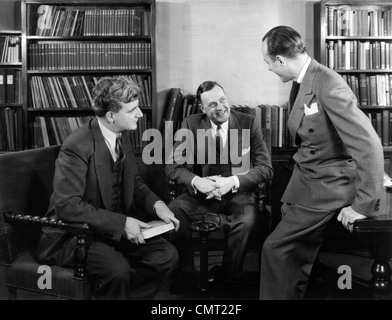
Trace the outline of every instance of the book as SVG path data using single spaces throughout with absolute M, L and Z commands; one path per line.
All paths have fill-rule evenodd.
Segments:
M 5 99 L 6 103 L 15 103 L 15 70 L 10 69 L 6 69 L 5 86 Z
M 5 69 L 0 69 L 0 103 L 5 103 L 5 87 L 6 83 L 5 74 Z
M 147 223 L 152 226 L 151 228 L 147 229 L 142 229 L 142 234 L 145 240 L 173 230 L 175 229 L 173 222 L 167 223 L 162 220 L 154 220 Z

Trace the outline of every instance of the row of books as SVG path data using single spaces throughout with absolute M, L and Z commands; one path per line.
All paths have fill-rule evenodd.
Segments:
M 344 70 L 354 70 L 358 69 L 362 70 L 375 69 L 392 69 L 392 42 L 378 41 L 372 43 L 368 41 L 363 42 L 355 41 L 345 41 L 339 40 L 337 41 L 329 41 L 327 48 L 327 66 L 333 69 Z
M 163 115 L 163 121 L 159 129 L 162 133 L 164 130 L 164 121 L 171 121 L 173 128 L 173 133 L 181 127 L 182 119 L 192 114 L 199 112 L 197 101 L 195 95 L 189 94 L 184 94 L 180 88 L 172 88 L 167 102 L 165 108 Z
M 392 36 L 392 8 L 376 10 L 370 10 L 366 8 L 354 9 L 347 6 L 336 7 L 330 6 L 327 10 L 327 36 Z
M 40 42 L 29 44 L 29 70 L 95 70 L 134 69 L 150 69 L 152 66 L 151 51 L 151 43 L 147 42 L 108 43 L 82 42 L 69 42 L 63 43 Z
M 271 139 L 266 143 L 270 143 L 270 147 L 283 148 L 281 147 L 288 148 L 293 146 L 293 142 L 289 133 L 287 126 L 288 117 L 289 115 L 287 106 L 281 106 L 265 104 L 262 104 L 257 106 L 255 109 L 256 118 L 260 120 L 261 128 L 270 129 L 270 137 L 266 136 L 265 139 Z
M 238 111 L 254 115 L 262 128 L 269 129 L 270 135 L 265 138 L 269 140 L 267 143 L 273 147 L 289 147 L 292 143 L 288 133 L 286 124 L 288 117 L 287 107 L 281 106 L 263 104 L 255 107 L 252 107 L 240 105 L 232 105 L 231 108 Z M 181 126 L 182 120 L 189 115 L 201 112 L 198 107 L 195 95 L 182 93 L 180 88 L 172 88 L 168 99 L 160 128 L 161 132 L 165 132 L 165 137 L 166 139 L 170 138 L 165 131 L 164 131 L 165 127 L 164 125 L 165 121 L 171 121 L 172 128 L 166 126 L 166 129 L 171 129 L 174 134 Z
M 41 36 L 143 36 L 151 34 L 150 26 L 151 12 L 145 9 L 131 8 L 119 8 L 79 7 L 74 8 L 50 5 L 40 5 L 37 10 L 38 19 L 34 35 Z
M 91 76 L 55 76 L 51 77 L 47 76 L 32 76 L 30 82 L 30 87 L 32 107 L 37 109 L 58 108 L 92 108 L 93 104 L 92 93 L 93 88 L 101 77 Z M 142 107 L 151 107 L 151 77 L 148 75 L 142 75 L 133 74 L 124 76 L 133 80 L 139 86 L 140 90 L 139 105 Z
M 22 140 L 23 136 L 22 131 L 22 126 L 23 112 L 21 108 L 17 108 L 1 107 L 0 110 L 0 151 L 17 151 L 22 150 L 23 146 L 23 142 Z
M 141 152 L 145 146 L 150 142 L 148 141 L 143 141 L 142 137 L 144 132 L 148 129 L 152 128 L 151 122 L 147 116 L 143 116 L 142 118 L 139 118 L 137 125 L 137 129 L 133 131 L 130 132 L 131 141 L 133 145 L 136 152 Z
M 352 90 L 356 96 L 360 105 L 367 106 L 384 106 L 392 104 L 392 75 L 388 74 L 374 75 L 361 74 L 357 75 L 341 75 L 349 85 Z
M 383 146 L 392 146 L 392 111 L 387 109 L 385 109 L 378 112 L 366 112 L 366 114 L 370 120 L 374 128 L 378 135 Z
M 0 63 L 20 63 L 21 61 L 20 39 L 20 37 L 18 36 L 10 36 L 6 35 L 8 36 L 0 36 L 0 46 L 1 58 Z
M 10 69 L 6 69 L 0 68 L 0 103 L 22 103 L 22 88 L 21 81 L 22 79 L 21 74 L 21 70 Z
M 32 122 L 33 144 L 32 148 L 46 147 L 54 145 L 58 145 L 62 144 L 72 131 L 85 124 L 93 117 L 90 116 L 86 116 L 82 117 L 36 117 L 34 122 Z
M 70 134 L 75 130 L 86 123 L 93 118 L 92 116 L 76 117 L 42 117 L 40 116 L 35 118 L 35 120 L 32 124 L 33 136 L 34 136 L 33 143 L 33 148 L 42 147 L 46 147 L 56 145 L 61 145 Z M 152 127 L 147 117 L 141 117 L 138 122 L 138 126 L 136 130 L 130 132 L 131 141 L 136 151 L 140 151 L 150 142 L 146 141 L 143 141 L 142 138 L 144 131 Z M 23 135 L 14 133 L 12 137 L 18 137 Z M 1 120 L 1 114 L 0 116 L 0 122 Z M 6 150 L 5 148 L 0 150 Z
M 231 108 L 238 111 L 254 115 L 261 125 L 262 129 L 269 129 L 270 135 L 265 137 L 269 146 L 278 148 L 287 147 L 292 147 L 293 143 L 287 129 L 288 110 L 285 106 L 267 105 L 259 105 L 254 108 L 248 106 L 234 105 Z M 62 144 L 72 131 L 84 124 L 88 122 L 91 117 L 36 117 L 34 124 L 33 122 L 34 143 L 33 147 L 41 147 Z M 0 121 L 1 125 L 0 136 L 0 149 L 6 151 L 13 151 L 21 149 L 20 134 L 22 114 L 20 108 L 2 108 L 0 114 Z M 392 112 L 389 110 L 383 110 L 378 112 L 367 112 L 366 114 L 371 122 L 380 139 L 383 146 L 392 146 Z M 131 139 L 136 151 L 141 151 L 148 143 L 148 141 L 143 141 L 142 136 L 145 130 L 151 128 L 151 124 L 145 116 L 139 120 L 137 129 L 131 132 Z

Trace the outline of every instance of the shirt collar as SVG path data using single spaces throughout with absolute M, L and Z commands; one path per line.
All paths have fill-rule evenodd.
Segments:
M 227 121 L 222 124 L 221 125 L 221 129 L 223 133 L 223 134 L 227 134 L 228 130 L 228 127 L 229 121 Z M 217 125 L 210 120 L 212 128 L 213 133 L 215 134 L 217 130 Z
M 110 147 L 114 148 L 115 146 L 117 134 L 113 132 L 107 128 L 102 124 L 100 119 L 98 117 L 98 123 L 103 136 L 105 140 L 109 143 Z
M 311 61 L 311 57 L 309 55 L 298 77 L 297 81 L 298 83 L 302 83 L 304 77 L 307 70 L 309 66 Z

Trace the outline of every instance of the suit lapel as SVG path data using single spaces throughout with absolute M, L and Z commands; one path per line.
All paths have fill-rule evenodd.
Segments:
M 228 130 L 229 128 L 228 135 L 227 143 L 228 145 L 228 153 L 230 156 L 230 144 L 230 131 L 231 129 L 236 130 L 232 132 L 238 137 L 238 141 L 237 156 L 241 156 L 242 152 L 242 129 L 241 131 L 242 125 L 241 127 L 236 116 L 232 113 L 230 114 Z M 228 162 L 231 163 L 231 161 Z
M 95 167 L 99 188 L 103 201 L 105 208 L 109 210 L 111 209 L 111 196 L 112 192 L 111 187 L 111 161 L 107 146 L 105 142 L 101 131 L 99 127 L 97 117 L 91 121 L 91 127 L 94 140 L 95 160 Z
M 123 148 L 125 156 L 124 166 L 123 181 L 123 197 L 125 205 L 125 212 L 128 212 L 133 198 L 132 195 L 134 191 L 134 184 L 132 180 L 136 174 L 133 163 L 134 159 L 130 156 L 133 154 L 131 148 L 131 144 L 129 139 L 129 135 L 123 132 L 122 136 Z
M 207 143 L 204 142 L 201 144 L 198 143 L 197 149 L 199 153 L 199 148 L 201 148 L 204 144 L 205 163 L 202 167 L 202 175 L 203 177 L 208 176 L 209 170 L 209 163 L 208 158 L 209 154 L 213 151 L 213 155 L 215 156 L 215 143 L 213 143 L 213 147 Z M 200 129 L 209 130 L 208 133 L 208 140 L 206 141 L 213 141 L 212 136 L 212 127 L 209 118 L 205 115 L 202 116 L 200 128 L 195 129 Z M 196 133 L 196 138 L 197 136 L 197 131 Z M 197 163 L 197 159 L 196 162 L 194 163 Z
M 295 140 L 296 134 L 304 116 L 304 104 L 309 105 L 314 95 L 312 91 L 312 87 L 314 80 L 316 74 L 319 67 L 318 62 L 313 59 L 310 64 L 306 72 L 302 83 L 299 90 L 297 98 L 293 106 L 290 116 L 288 120 L 288 127 L 291 135 Z

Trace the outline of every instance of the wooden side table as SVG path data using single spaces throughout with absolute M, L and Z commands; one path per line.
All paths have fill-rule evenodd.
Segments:
M 200 240 L 200 281 L 199 286 L 201 293 L 206 293 L 208 290 L 208 237 L 211 232 L 218 231 L 221 227 L 221 220 L 218 214 L 210 213 L 203 213 L 201 214 L 195 214 L 190 217 L 190 220 L 188 225 L 188 229 L 194 232 L 198 233 Z
M 372 278 L 370 282 L 371 294 L 374 299 L 392 299 L 391 268 L 389 262 L 392 257 L 392 206 L 391 208 L 392 189 L 386 189 L 386 199 L 385 213 L 373 219 L 356 220 L 354 223 L 353 233 L 355 233 L 364 240 L 368 247 L 369 252 L 374 260 L 373 264 L 371 268 Z

